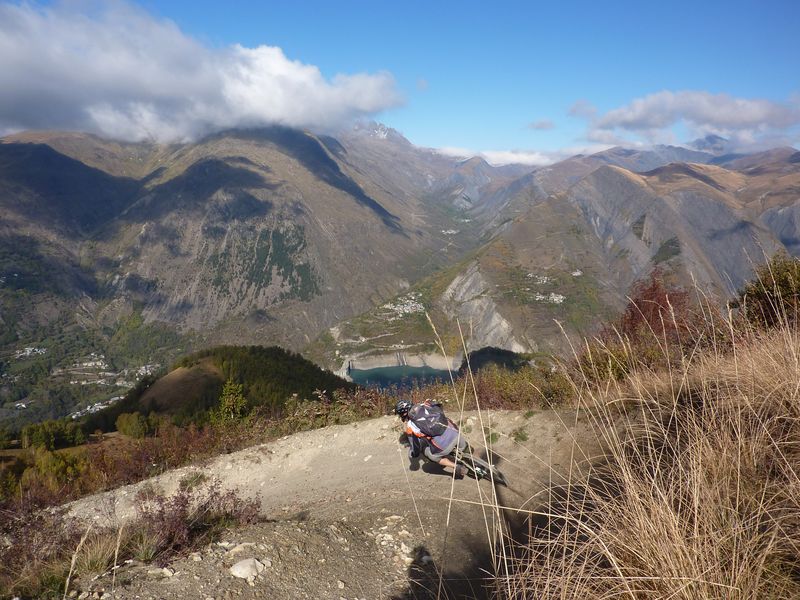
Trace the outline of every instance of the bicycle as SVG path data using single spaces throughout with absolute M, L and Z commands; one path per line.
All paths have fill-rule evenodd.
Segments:
M 472 453 L 472 449 L 468 443 L 462 451 L 456 447 L 449 455 L 453 462 L 463 465 L 468 471 L 471 476 L 478 480 L 484 479 L 508 487 L 507 481 L 504 475 L 493 465 L 484 460 L 477 457 Z

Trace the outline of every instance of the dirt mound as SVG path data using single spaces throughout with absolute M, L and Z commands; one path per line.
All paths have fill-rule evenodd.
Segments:
M 138 410 L 144 414 L 154 411 L 160 413 L 175 414 L 183 410 L 196 410 L 212 403 L 208 400 L 218 398 L 223 382 L 223 375 L 211 359 L 205 359 L 190 368 L 180 367 L 160 378 L 143 394 L 139 402 Z

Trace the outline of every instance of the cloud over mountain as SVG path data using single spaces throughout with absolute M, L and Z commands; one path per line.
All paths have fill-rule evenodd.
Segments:
M 628 133 L 638 135 L 649 141 L 669 141 L 673 126 L 683 125 L 694 134 L 703 135 L 711 133 L 723 135 L 742 146 L 773 145 L 777 143 L 790 143 L 800 137 L 797 130 L 800 125 L 800 102 L 781 103 L 763 99 L 740 98 L 725 94 L 714 94 L 704 91 L 662 91 L 632 100 L 627 104 L 595 117 L 588 113 L 582 115 L 591 119 L 587 138 L 594 141 L 622 140 L 617 134 Z
M 468 158 L 476 156 L 482 157 L 489 163 L 496 166 L 512 164 L 517 164 L 533 166 L 541 166 L 551 164 L 556 161 L 555 154 L 535 151 L 517 150 L 487 150 L 481 151 L 458 147 L 443 147 L 434 149 L 441 154 L 457 158 Z
M 217 129 L 278 123 L 292 126 L 331 129 L 355 118 L 369 116 L 403 102 L 392 76 L 387 72 L 342 74 L 327 79 L 317 67 L 287 58 L 280 48 L 271 46 L 210 48 L 181 32 L 173 22 L 159 19 L 128 4 L 116 3 L 82 12 L 72 4 L 52 7 L 0 4 L 0 132 L 17 129 L 81 129 L 129 140 L 152 139 L 165 142 L 189 139 Z

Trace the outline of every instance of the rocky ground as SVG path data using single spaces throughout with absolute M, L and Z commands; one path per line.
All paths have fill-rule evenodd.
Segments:
M 473 446 L 481 447 L 481 431 L 487 431 L 495 457 L 511 486 L 493 490 L 489 481 L 456 480 L 435 465 L 408 465 L 405 449 L 398 442 L 400 431 L 395 419 L 387 418 L 307 432 L 217 458 L 207 464 L 175 470 L 148 482 L 170 494 L 181 480 L 198 472 L 245 497 L 259 500 L 263 522 L 226 531 L 221 541 L 212 543 L 199 552 L 173 560 L 166 568 L 132 562 L 91 581 L 77 580 L 72 597 L 151 599 L 161 598 L 386 599 L 436 598 L 441 589 L 440 597 L 463 598 L 486 597 L 482 585 L 493 564 L 490 538 L 516 524 L 524 513 L 495 510 L 487 505 L 534 508 L 547 482 L 595 448 L 588 425 L 569 411 L 545 411 L 537 413 L 498 412 L 464 415 L 462 427 Z M 75 502 L 69 512 L 80 519 L 119 524 L 134 514 L 132 498 L 143 483 Z M 576 453 L 575 439 L 583 441 Z

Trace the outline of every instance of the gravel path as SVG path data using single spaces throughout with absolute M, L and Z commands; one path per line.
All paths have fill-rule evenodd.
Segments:
M 397 418 L 385 417 L 373 420 L 301 433 L 213 459 L 204 465 L 173 470 L 151 480 L 80 500 L 69 506 L 71 516 L 115 524 L 134 515 L 133 499 L 141 485 L 155 485 L 166 493 L 173 493 L 182 479 L 198 472 L 245 497 L 257 499 L 267 522 L 231 530 L 221 544 L 214 544 L 194 556 L 177 559 L 166 572 L 146 565 L 129 564 L 118 572 L 114 597 L 127 598 L 333 598 L 424 598 L 432 584 L 438 588 L 439 571 L 449 580 L 450 597 L 481 597 L 480 580 L 492 559 L 488 539 L 502 523 L 494 511 L 479 504 L 494 500 L 491 483 L 455 479 L 432 464 L 410 471 L 405 447 L 399 445 L 400 429 Z M 464 414 L 462 429 L 474 448 L 483 448 L 481 430 L 490 432 L 493 452 L 511 487 L 498 489 L 496 500 L 503 506 L 533 508 L 538 504 L 537 496 L 558 472 L 565 472 L 573 460 L 583 460 L 572 440 L 581 440 L 580 448 L 596 448 L 588 426 L 569 411 L 546 411 L 527 413 L 502 411 Z M 77 588 L 96 597 L 108 597 L 110 576 L 91 582 L 79 582 Z M 259 561 L 251 580 L 236 578 L 229 569 L 239 561 L 252 559 Z

